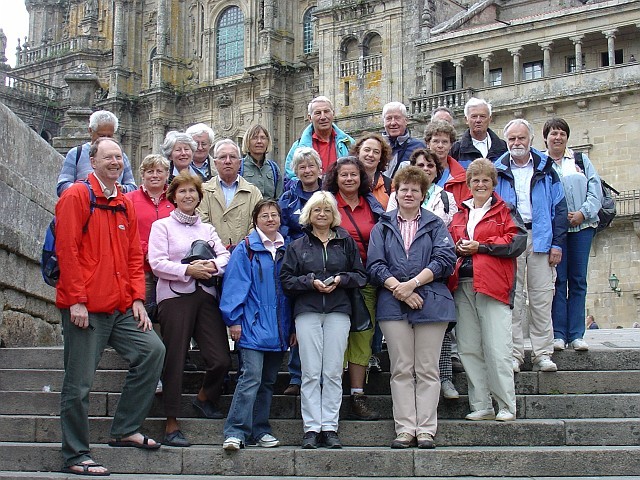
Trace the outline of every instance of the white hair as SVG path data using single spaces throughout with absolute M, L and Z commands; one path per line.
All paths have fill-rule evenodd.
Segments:
M 323 102 L 324 102 L 328 103 L 332 111 L 334 111 L 334 107 L 333 104 L 329 98 L 325 96 L 318 96 L 314 98 L 311 101 L 308 105 L 308 115 L 311 116 L 313 111 L 313 107 L 314 103 Z
M 294 152 L 292 160 L 292 168 L 295 173 L 300 164 L 304 161 L 313 160 L 319 169 L 322 170 L 322 162 L 317 152 L 313 148 L 307 147 L 298 147 Z
M 210 127 L 203 123 L 199 123 L 191 126 L 187 128 L 185 133 L 193 137 L 203 134 L 207 134 L 209 139 L 209 143 L 213 144 L 215 140 L 215 133 Z
M 382 112 L 382 118 L 384 119 L 388 111 L 400 111 L 400 112 L 406 119 L 408 116 L 406 107 L 403 103 L 393 101 L 395 102 L 390 102 L 384 105 Z
M 190 135 L 186 133 L 175 131 L 169 131 L 166 135 L 163 143 L 161 147 L 162 154 L 165 158 L 169 158 L 174 148 L 176 143 L 183 143 L 189 146 L 194 153 L 197 149 L 197 144 Z
M 464 107 L 464 113 L 465 117 L 468 117 L 470 107 L 485 106 L 488 110 L 489 116 L 493 115 L 492 114 L 492 105 L 483 99 L 472 97 L 467 102 Z
M 503 130 L 503 136 L 506 140 L 508 130 L 513 126 L 518 125 L 522 125 L 526 126 L 529 132 L 530 137 L 530 141 L 533 141 L 535 135 L 534 130 L 530 123 L 524 119 L 517 118 L 508 122 L 505 126 Z
M 114 133 L 118 130 L 119 123 L 118 119 L 112 112 L 105 110 L 100 110 L 92 113 L 89 119 L 89 127 L 94 133 L 98 129 L 100 125 L 109 124 L 114 125 Z
M 242 159 L 242 155 L 240 149 L 240 147 L 232 140 L 228 138 L 223 138 L 225 139 L 218 140 L 215 144 L 213 148 L 213 158 L 217 158 L 217 155 L 219 150 L 223 145 L 227 145 L 227 144 L 231 145 L 237 149 L 238 157 L 238 158 Z

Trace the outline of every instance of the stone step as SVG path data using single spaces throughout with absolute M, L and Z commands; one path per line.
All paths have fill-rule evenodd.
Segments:
M 604 419 L 521 419 L 507 423 L 491 421 L 473 422 L 462 420 L 439 420 L 436 441 L 437 446 L 542 446 L 639 445 L 640 418 L 608 418 Z M 0 419 L 0 430 L 4 441 L 18 442 L 59 443 L 61 438 L 59 417 L 16 416 L 2 415 Z M 381 420 L 374 422 L 352 421 L 340 421 L 340 438 L 345 445 L 357 447 L 387 447 L 395 437 L 393 420 Z M 181 429 L 193 445 L 221 445 L 224 439 L 223 434 L 224 420 L 181 419 Z M 274 434 L 284 445 L 298 447 L 303 437 L 302 419 L 276 419 L 271 421 Z M 90 417 L 91 443 L 107 443 L 110 438 L 111 417 Z M 164 418 L 147 418 L 142 429 L 149 436 L 160 441 L 164 432 Z
M 252 447 L 233 453 L 227 453 L 218 446 L 194 446 L 190 448 L 165 448 L 152 452 L 132 448 L 116 449 L 100 444 L 92 446 L 92 454 L 95 460 L 103 463 L 115 473 L 141 474 L 206 475 L 246 475 L 262 477 L 275 476 L 377 476 L 423 477 L 462 476 L 524 476 L 528 478 L 555 475 L 560 469 L 564 475 L 582 477 L 586 471 L 590 476 L 631 476 L 640 472 L 640 446 L 492 447 L 443 447 L 432 450 L 393 450 L 387 447 L 351 447 L 338 450 L 305 450 L 289 447 L 266 449 Z M 60 445 L 48 443 L 32 444 L 0 442 L 0 471 L 59 471 L 61 466 Z
M 520 395 L 516 396 L 517 417 L 524 419 L 603 418 L 629 418 L 640 417 L 640 393 L 624 393 L 622 394 L 597 394 L 581 395 L 569 394 L 547 395 Z M 60 394 L 56 392 L 0 392 L 0 415 L 58 415 L 60 404 Z M 301 419 L 300 401 L 299 397 L 274 395 L 270 418 L 275 419 Z M 113 417 L 120 397 L 119 393 L 98 393 L 90 394 L 89 415 Z M 441 398 L 438 407 L 438 417 L 442 419 L 462 419 L 469 411 L 467 395 L 461 395 L 459 400 L 448 400 Z M 382 418 L 392 419 L 392 400 L 390 395 L 373 395 L 368 397 L 369 405 L 381 414 Z M 197 414 L 190 404 L 196 394 L 184 394 L 182 398 L 182 418 L 196 418 Z M 157 396 L 149 413 L 149 417 L 164 417 L 164 412 L 161 397 Z M 232 395 L 223 395 L 220 402 L 220 407 L 223 412 L 227 413 L 232 399 Z M 342 402 L 341 414 L 346 420 L 349 410 L 349 397 L 345 395 Z
M 635 370 L 640 364 L 640 349 L 628 347 L 623 344 L 619 346 L 610 342 L 604 342 L 604 344 L 591 347 L 588 352 L 576 352 L 570 349 L 560 352 L 555 352 L 553 358 L 561 371 L 622 370 Z M 0 365 L 8 369 L 63 369 L 63 347 L 26 347 L 24 348 L 0 348 Z M 127 369 L 127 365 L 116 352 L 111 349 L 106 349 L 99 366 L 100 369 L 110 370 Z M 389 371 L 388 353 L 385 351 L 378 354 L 384 371 Z M 189 353 L 194 362 L 202 367 L 203 363 L 199 351 L 195 350 Z M 530 351 L 526 350 L 523 370 L 527 371 L 531 370 Z M 285 354 L 282 371 L 286 371 L 286 363 L 287 359 Z M 233 353 L 234 365 L 236 357 Z
M 515 375 L 516 394 L 573 394 L 622 393 L 640 393 L 640 370 L 601 371 L 522 372 Z M 46 389 L 58 393 L 61 389 L 64 370 L 42 369 L 23 370 L 2 368 L 0 372 L 0 391 L 42 391 Z M 96 372 L 92 391 L 98 392 L 120 392 L 127 372 L 125 370 L 100 370 Z M 365 391 L 370 395 L 388 395 L 390 391 L 389 382 L 390 374 L 385 372 L 370 375 Z M 205 372 L 185 372 L 183 383 L 183 393 L 198 393 Z M 289 374 L 280 372 L 275 387 L 275 394 L 281 394 L 289 383 Z M 466 394 L 467 388 L 465 374 L 454 374 L 454 383 L 460 393 Z M 348 376 L 345 376 L 343 388 L 345 393 L 349 392 Z

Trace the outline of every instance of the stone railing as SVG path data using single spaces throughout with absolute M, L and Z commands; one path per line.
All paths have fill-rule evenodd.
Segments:
M 105 43 L 105 39 L 101 38 L 87 37 L 77 37 L 53 44 L 48 44 L 36 47 L 23 48 L 20 52 L 16 54 L 16 67 L 24 66 L 30 64 L 46 59 L 62 55 L 69 52 L 74 51 L 102 49 Z
M 4 86 L 15 90 L 23 94 L 29 94 L 46 98 L 52 101 L 60 101 L 62 98 L 62 88 L 49 86 L 43 83 L 14 76 L 10 74 L 5 74 L 3 84 Z
M 410 99 L 410 114 L 413 116 L 429 116 L 433 110 L 439 107 L 446 107 L 452 110 L 463 108 L 465 104 L 474 94 L 474 90 L 468 87 L 467 89 L 453 90 L 436 93 L 416 98 Z
M 354 60 L 342 61 L 340 64 L 340 78 L 357 75 L 358 76 L 382 69 L 382 55 L 378 54 L 364 57 Z
M 363 70 L 365 74 L 375 71 L 378 71 L 382 69 L 382 55 L 374 55 L 368 56 L 363 58 Z
M 635 216 L 640 215 L 640 190 L 627 190 L 625 191 L 621 191 L 620 194 L 615 196 L 617 215 L 620 216 Z
M 349 61 L 342 61 L 340 64 L 340 77 L 346 77 L 350 76 L 357 75 L 359 71 L 359 60 L 351 60 Z

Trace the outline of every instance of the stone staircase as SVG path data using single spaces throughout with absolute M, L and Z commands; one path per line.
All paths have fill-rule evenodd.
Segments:
M 197 418 L 190 404 L 202 377 L 202 372 L 186 372 L 185 379 L 182 429 L 194 446 L 187 448 L 164 447 L 156 452 L 108 447 L 110 421 L 118 402 L 127 367 L 113 351 L 106 351 L 96 376 L 90 403 L 92 456 L 113 471 L 111 478 L 161 479 L 166 478 L 203 478 L 212 476 L 291 477 L 504 477 L 626 477 L 640 475 L 640 341 L 628 341 L 618 335 L 593 342 L 590 352 L 563 351 L 553 355 L 560 371 L 553 373 L 532 372 L 530 362 L 526 361 L 523 372 L 516 374 L 517 421 L 508 423 L 464 421 L 464 416 L 468 411 L 465 374 L 457 374 L 453 381 L 462 395 L 459 400 L 440 400 L 437 450 L 391 450 L 388 446 L 394 437 L 387 356 L 382 354 L 383 373 L 371 373 L 367 389 L 372 406 L 382 413 L 383 419 L 377 422 L 341 421 L 340 436 L 345 448 L 341 450 L 303 450 L 299 448 L 302 432 L 299 398 L 280 395 L 289 381 L 284 369 L 278 380 L 272 411 L 274 433 L 284 446 L 274 449 L 249 447 L 236 453 L 227 453 L 221 449 L 223 421 Z M 62 348 L 0 348 L 0 478 L 41 479 L 68 478 L 56 472 L 61 468 L 59 406 L 63 369 Z M 157 439 L 163 438 L 163 414 L 161 402 L 157 399 L 144 426 L 144 432 Z M 231 395 L 224 395 L 221 406 L 226 412 L 231 400 Z M 349 397 L 345 395 L 342 407 L 345 413 Z

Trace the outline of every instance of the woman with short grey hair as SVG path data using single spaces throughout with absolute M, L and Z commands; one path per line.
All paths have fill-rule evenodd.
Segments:
M 170 183 L 174 177 L 184 170 L 188 168 L 193 176 L 198 174 L 192 166 L 193 155 L 197 149 L 197 144 L 190 135 L 182 132 L 175 131 L 171 131 L 166 134 L 165 139 L 161 147 L 162 155 L 170 161 L 168 182 Z

